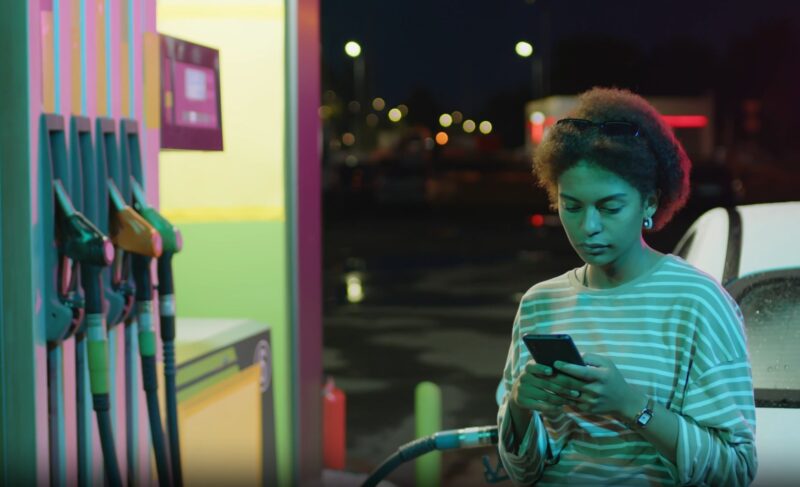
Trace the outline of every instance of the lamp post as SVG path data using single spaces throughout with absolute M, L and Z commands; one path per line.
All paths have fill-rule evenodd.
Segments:
M 531 88 L 532 92 L 531 97 L 533 100 L 537 96 L 543 96 L 543 75 L 541 61 L 541 56 L 537 55 L 531 60 Z M 534 52 L 533 46 L 528 41 L 518 41 L 515 46 L 515 50 L 518 55 L 523 58 L 528 58 L 532 56 Z
M 345 52 L 349 57 L 353 59 L 353 74 L 354 92 L 355 100 L 358 104 L 358 112 L 354 117 L 354 132 L 356 137 L 355 148 L 361 147 L 361 139 L 362 135 L 361 126 L 361 116 L 364 96 L 364 63 L 361 46 L 358 42 L 351 40 L 346 43 L 344 47 Z

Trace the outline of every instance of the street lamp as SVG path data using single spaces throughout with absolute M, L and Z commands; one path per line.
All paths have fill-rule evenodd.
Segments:
M 450 114 L 446 113 L 443 114 L 439 116 L 439 123 L 442 127 L 446 128 L 451 126 L 453 122 L 453 118 Z
M 525 41 L 521 41 L 516 43 L 515 49 L 516 53 L 520 56 L 524 58 L 530 57 L 533 52 L 533 46 L 529 43 Z
M 344 47 L 345 53 L 353 59 L 353 72 L 354 92 L 355 100 L 358 104 L 359 108 L 365 106 L 363 103 L 364 87 L 364 64 L 361 45 L 357 42 L 352 40 L 346 43 Z M 361 117 L 359 113 L 354 118 L 354 131 L 356 134 L 356 140 L 360 146 L 361 134 Z
M 359 43 L 355 41 L 348 41 L 345 45 L 345 51 L 348 56 L 352 58 L 356 58 L 360 55 L 361 51 L 361 47 Z
M 531 80 L 532 98 L 543 95 L 543 89 L 541 57 L 542 56 L 538 55 L 533 57 L 531 64 Z M 523 58 L 528 58 L 532 56 L 534 52 L 533 46 L 528 41 L 518 41 L 515 46 L 515 50 L 518 55 Z

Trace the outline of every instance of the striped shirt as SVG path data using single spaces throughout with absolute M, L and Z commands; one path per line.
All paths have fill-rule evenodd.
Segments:
M 532 287 L 522 298 L 513 326 L 512 339 L 505 367 L 498 421 L 501 438 L 499 450 L 502 461 L 514 484 L 655 485 L 748 485 L 756 475 L 754 396 L 742 314 L 732 297 L 711 277 L 676 256 L 667 253 L 645 274 L 612 289 L 591 289 L 580 284 L 576 269 Z M 571 335 L 581 353 L 595 353 L 611 358 L 628 383 L 678 415 L 677 465 L 660 454 L 647 440 L 610 416 L 584 413 L 568 407 L 556 415 L 535 412 L 515 455 L 512 451 L 514 429 L 507 406 L 514 380 L 531 357 L 520 337 L 526 333 Z M 545 466 L 548 445 L 557 463 Z

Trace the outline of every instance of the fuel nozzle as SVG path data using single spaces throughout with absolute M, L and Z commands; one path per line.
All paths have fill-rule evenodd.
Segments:
M 143 218 L 155 228 L 157 232 L 161 235 L 163 243 L 163 254 L 173 254 L 179 252 L 182 247 L 182 238 L 180 230 L 159 213 L 158 211 L 147 205 L 143 188 L 136 180 L 132 180 L 132 186 L 134 201 L 134 207 Z
M 61 181 L 58 180 L 54 182 L 57 204 L 64 217 L 60 224 L 59 229 L 62 234 L 60 237 L 65 255 L 72 260 L 99 266 L 109 266 L 114 260 L 114 250 L 112 242 L 90 221 L 81 213 L 76 211 Z
M 136 254 L 151 257 L 159 257 L 163 250 L 163 241 L 160 234 L 152 225 L 129 206 L 125 202 L 122 196 L 114 183 L 109 180 L 108 187 L 112 203 L 111 237 L 114 244 L 124 250 Z

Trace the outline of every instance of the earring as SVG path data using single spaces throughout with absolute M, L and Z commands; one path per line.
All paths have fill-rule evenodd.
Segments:
M 643 227 L 648 230 L 653 228 L 653 221 L 652 217 L 649 216 L 644 219 Z

